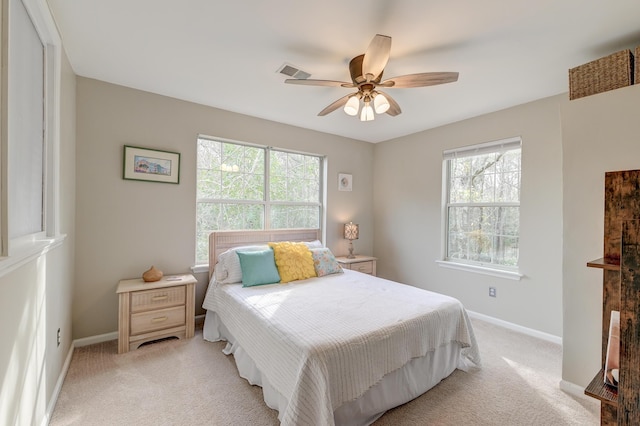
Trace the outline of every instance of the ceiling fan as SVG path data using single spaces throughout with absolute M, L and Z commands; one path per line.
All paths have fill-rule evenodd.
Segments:
M 319 116 L 324 116 L 342 107 L 347 115 L 356 116 L 360 109 L 361 100 L 363 104 L 360 116 L 360 121 L 369 121 L 374 120 L 374 109 L 377 114 L 387 113 L 393 117 L 401 113 L 400 106 L 392 97 L 378 89 L 379 87 L 386 88 L 409 88 L 429 86 L 443 84 L 457 81 L 459 73 L 455 72 L 434 72 L 410 74 L 382 80 L 382 75 L 390 55 L 391 37 L 377 34 L 372 40 L 365 53 L 355 57 L 348 63 L 352 82 L 346 82 L 330 80 L 304 79 L 287 79 L 284 83 L 301 85 L 324 86 L 332 86 L 348 88 L 357 88 L 356 92 L 347 95 L 337 100 L 318 113 Z

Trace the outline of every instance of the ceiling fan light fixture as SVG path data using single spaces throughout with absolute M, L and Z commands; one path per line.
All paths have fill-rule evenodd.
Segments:
M 376 34 L 365 53 L 352 58 L 349 64 L 350 82 L 331 80 L 322 80 L 297 77 L 296 68 L 286 63 L 281 72 L 287 75 L 292 75 L 296 78 L 285 79 L 285 83 L 289 84 L 330 87 L 357 88 L 357 92 L 343 96 L 330 104 L 318 113 L 318 116 L 324 116 L 342 107 L 349 116 L 357 116 L 360 109 L 360 101 L 364 102 L 364 106 L 360 112 L 360 121 L 370 121 L 375 119 L 375 114 L 381 114 L 385 113 L 393 117 L 399 115 L 402 111 L 397 102 L 390 95 L 379 92 L 375 88 L 410 88 L 431 86 L 454 82 L 458 80 L 459 72 L 428 72 L 403 75 L 394 77 L 390 79 L 381 80 L 390 56 L 391 36 Z
M 375 96 L 374 100 L 374 104 L 375 112 L 379 114 L 382 114 L 386 112 L 390 108 L 390 104 L 386 97 L 379 93 Z
M 370 104 L 370 102 L 365 102 L 364 106 L 361 113 L 360 120 L 363 121 L 370 121 L 374 120 L 374 111 Z
M 351 116 L 355 116 L 358 114 L 359 108 L 359 99 L 358 97 L 354 95 L 354 96 L 350 97 L 344 107 L 344 112 L 349 115 Z

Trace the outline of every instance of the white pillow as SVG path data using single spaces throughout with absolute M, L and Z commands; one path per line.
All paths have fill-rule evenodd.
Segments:
M 223 284 L 242 283 L 242 272 L 239 258 L 236 252 L 239 250 L 242 251 L 257 251 L 269 249 L 269 245 L 259 245 L 255 246 L 245 246 L 232 248 L 220 254 L 214 269 L 215 277 L 217 282 Z
M 318 240 L 314 240 L 316 241 L 309 242 L 305 242 L 305 243 L 309 249 L 319 248 L 323 248 L 324 247 L 320 241 Z

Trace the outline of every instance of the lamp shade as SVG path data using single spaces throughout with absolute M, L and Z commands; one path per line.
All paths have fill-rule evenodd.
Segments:
M 358 224 L 354 224 L 350 222 L 344 225 L 344 238 L 348 240 L 355 240 L 359 238 L 359 226 Z
M 390 107 L 390 105 L 387 98 L 383 95 L 379 93 L 375 96 L 374 100 L 374 104 L 375 112 L 378 114 L 382 114 L 386 112 Z
M 351 116 L 353 116 L 357 115 L 359 108 L 359 98 L 356 96 L 351 96 L 348 100 L 344 107 L 344 109 L 345 113 Z
M 362 109 L 360 119 L 362 121 L 370 121 L 374 120 L 374 113 L 373 109 L 370 104 L 370 102 L 365 102 L 364 106 Z

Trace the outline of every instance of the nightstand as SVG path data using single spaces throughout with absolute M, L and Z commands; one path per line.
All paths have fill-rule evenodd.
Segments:
M 197 281 L 192 274 L 166 276 L 155 282 L 146 282 L 141 278 L 137 279 L 121 280 L 118 285 L 116 292 L 119 298 L 118 354 L 124 353 L 137 348 L 143 343 L 168 337 L 189 338 L 193 337 L 195 324 L 195 285 Z
M 371 275 L 376 276 L 376 264 L 377 258 L 369 256 L 355 255 L 355 258 L 351 259 L 347 258 L 346 256 L 336 257 L 337 262 L 344 268 L 354 270 Z

